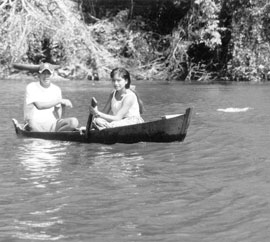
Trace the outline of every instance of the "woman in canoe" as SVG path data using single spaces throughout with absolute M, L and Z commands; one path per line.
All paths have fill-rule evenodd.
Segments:
M 116 68 L 112 70 L 110 75 L 114 89 L 109 96 L 108 100 L 102 112 L 95 108 L 90 107 L 90 111 L 95 118 L 93 121 L 93 126 L 99 129 L 116 127 L 121 126 L 136 124 L 144 122 L 141 116 L 143 110 L 143 106 L 142 102 L 134 91 L 130 89 L 131 81 L 129 72 L 123 68 Z

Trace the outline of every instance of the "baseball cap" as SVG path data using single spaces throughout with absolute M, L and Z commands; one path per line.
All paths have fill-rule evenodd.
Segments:
M 54 70 L 51 64 L 47 63 L 42 63 L 41 65 L 40 63 L 39 72 L 40 73 L 41 73 L 46 70 L 47 70 L 52 74 Z

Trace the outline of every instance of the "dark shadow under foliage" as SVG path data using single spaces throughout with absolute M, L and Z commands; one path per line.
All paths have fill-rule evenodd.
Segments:
M 191 4 L 190 0 L 175 1 L 169 0 L 133 0 L 129 1 L 125 0 L 82 0 L 80 3 L 80 7 L 83 13 L 85 21 L 88 23 L 92 23 L 96 18 L 100 19 L 106 17 L 115 16 L 119 11 L 127 9 L 129 10 L 129 20 L 130 20 L 139 16 L 143 17 L 148 24 L 149 30 L 150 30 L 163 35 L 170 34 L 175 27 L 177 27 L 179 20 L 185 16 L 190 8 Z
M 138 31 L 147 31 L 153 33 L 145 35 L 148 39 L 147 41 L 152 46 L 157 45 L 156 51 L 160 52 L 164 51 L 165 56 L 164 57 L 166 60 L 166 55 L 165 53 L 171 45 L 171 43 L 165 40 L 161 36 L 171 35 L 174 30 L 178 27 L 180 20 L 186 17 L 192 6 L 193 1 L 187 0 L 183 1 L 161 0 L 135 0 L 131 1 L 119 0 L 82 0 L 80 3 L 80 7 L 86 23 L 92 23 L 99 19 L 111 17 L 115 16 L 120 10 L 127 9 L 129 10 L 129 28 Z M 187 51 L 187 62 L 180 61 L 176 66 L 170 64 L 168 70 L 169 72 L 173 71 L 177 75 L 173 78 L 184 80 L 187 75 L 187 70 L 191 64 L 190 63 L 196 64 L 198 69 L 209 72 L 219 72 L 226 67 L 226 64 L 231 57 L 229 53 L 230 49 L 230 31 L 224 31 L 222 34 L 222 45 L 213 49 L 209 48 L 205 43 L 192 42 Z M 221 15 L 223 19 L 222 25 L 225 27 L 231 26 L 231 16 L 226 14 L 227 9 L 223 9 Z M 125 45 L 121 51 L 121 55 L 126 58 L 133 58 L 132 53 L 128 47 Z M 142 19 L 143 24 L 138 24 L 138 19 Z M 179 72 L 174 69 L 179 67 Z

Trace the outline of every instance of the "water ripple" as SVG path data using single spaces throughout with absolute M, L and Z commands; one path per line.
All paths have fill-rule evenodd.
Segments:
M 192 242 L 196 241 L 215 242 L 251 242 L 255 241 L 268 242 L 270 235 L 269 189 L 270 177 L 270 131 L 269 127 L 270 111 L 269 85 L 250 86 L 246 85 L 185 85 L 177 84 L 165 85 L 160 83 L 138 84 L 137 89 L 146 105 L 145 119 L 151 119 L 167 114 L 183 112 L 186 107 L 195 107 L 187 137 L 184 142 L 163 143 L 159 144 L 149 143 L 104 145 L 98 144 L 80 144 L 30 139 L 16 139 L 10 118 L 21 118 L 22 105 L 18 105 L 23 98 L 24 81 L 2 82 L 3 88 L 0 92 L 3 101 L 1 107 L 0 172 L 0 215 L 1 233 L 0 238 L 6 241 L 20 240 L 35 241 L 41 240 L 48 241 L 159 241 L 166 242 L 179 241 Z M 89 96 L 96 96 L 102 104 L 104 94 L 110 91 L 110 86 L 99 84 L 89 87 L 89 82 L 71 83 L 58 82 L 65 94 L 71 98 L 76 108 L 69 111 L 85 123 Z M 218 112 L 218 108 L 241 108 L 251 107 L 247 110 L 224 110 L 244 112 Z

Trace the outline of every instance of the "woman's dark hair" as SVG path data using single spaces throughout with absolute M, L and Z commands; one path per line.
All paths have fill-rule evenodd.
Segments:
M 127 84 L 125 86 L 126 89 L 129 89 L 131 84 L 131 81 L 130 74 L 126 69 L 122 68 L 116 68 L 112 70 L 110 74 L 111 79 L 112 79 L 117 75 L 122 78 L 126 80 L 127 82 Z M 136 94 L 139 106 L 140 113 L 142 114 L 144 110 L 143 102 L 142 101 L 139 97 L 136 91 L 135 90 L 131 90 Z
M 123 68 L 116 68 L 112 70 L 110 76 L 112 79 L 117 75 L 122 78 L 126 80 L 127 81 L 127 85 L 126 83 L 125 88 L 129 89 L 130 88 L 131 80 L 129 72 L 125 69 Z

